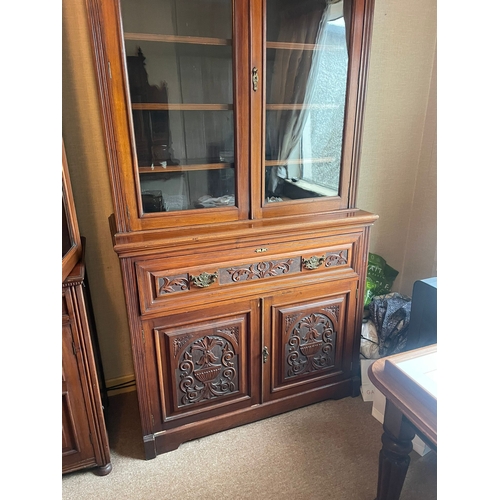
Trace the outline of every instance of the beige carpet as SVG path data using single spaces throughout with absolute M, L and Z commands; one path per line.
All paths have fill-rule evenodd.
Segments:
M 382 426 L 371 414 L 371 403 L 363 402 L 361 397 L 327 401 L 264 420 L 183 444 L 176 450 L 148 461 L 144 460 L 136 393 L 132 392 L 111 397 L 108 413 L 108 428 L 113 469 L 109 476 L 99 477 L 88 471 L 79 471 L 62 477 L 62 500 L 157 499 L 180 500 L 252 499 L 339 500 L 374 500 L 376 493 L 378 458 Z M 422 457 L 412 451 L 410 466 L 400 500 L 432 500 L 436 498 L 436 455 L 432 452 Z

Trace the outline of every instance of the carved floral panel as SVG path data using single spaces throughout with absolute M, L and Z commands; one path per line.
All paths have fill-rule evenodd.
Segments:
M 338 305 L 332 305 L 320 309 L 315 312 L 311 312 L 304 315 L 286 314 L 284 318 L 284 361 L 284 380 L 330 368 L 334 365 L 335 351 L 340 309 Z
M 239 391 L 239 380 L 240 326 L 230 326 L 218 329 L 211 334 L 201 336 L 189 334 L 173 339 L 175 370 L 175 382 L 177 390 L 177 404 L 179 408 L 231 395 Z

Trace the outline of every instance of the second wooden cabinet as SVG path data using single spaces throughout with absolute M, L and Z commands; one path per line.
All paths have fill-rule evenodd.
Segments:
M 87 0 L 115 211 L 111 218 L 114 248 L 121 260 L 146 458 L 176 448 L 181 442 L 331 397 L 339 398 L 359 392 L 359 348 L 369 231 L 377 216 L 356 208 L 357 177 L 373 6 L 372 0 Z

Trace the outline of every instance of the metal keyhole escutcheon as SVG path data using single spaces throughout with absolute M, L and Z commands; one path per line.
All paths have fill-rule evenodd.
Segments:
M 255 93 L 258 89 L 258 83 L 259 79 L 258 74 L 258 70 L 255 66 L 252 70 L 252 76 L 253 90 Z
M 269 355 L 269 352 L 267 346 L 264 346 L 264 348 L 262 354 L 263 359 L 263 363 L 266 363 L 268 359 Z

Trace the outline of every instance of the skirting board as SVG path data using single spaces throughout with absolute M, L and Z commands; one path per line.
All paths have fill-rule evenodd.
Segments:
M 128 375 L 112 379 L 106 380 L 106 386 L 108 395 L 111 396 L 119 394 L 128 392 L 132 392 L 136 390 L 135 380 L 135 376 L 133 375 Z M 122 385 L 130 383 L 130 386 L 125 387 L 121 388 L 111 389 L 111 388 Z

